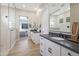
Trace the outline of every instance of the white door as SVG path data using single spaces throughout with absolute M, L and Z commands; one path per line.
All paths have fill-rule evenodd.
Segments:
M 16 20 L 15 9 L 15 4 L 9 4 L 9 24 L 10 36 L 10 48 L 13 46 L 16 41 L 16 29 L 15 24 L 16 26 L 15 22 L 16 24 L 15 18 Z M 11 7 L 12 7 L 12 8 L 11 9 Z

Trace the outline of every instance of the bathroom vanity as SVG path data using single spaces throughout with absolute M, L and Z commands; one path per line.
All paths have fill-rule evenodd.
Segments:
M 79 56 L 79 44 L 69 41 L 66 38 L 61 38 L 60 36 L 59 38 L 61 38 L 61 39 L 57 39 L 57 38 L 51 38 L 51 37 L 57 37 L 57 36 L 54 36 L 52 34 L 51 35 L 50 34 L 43 34 L 41 35 L 41 39 L 40 39 L 40 53 L 41 53 L 41 55 L 43 55 L 43 56 Z M 62 40 L 63 39 L 63 40 Z

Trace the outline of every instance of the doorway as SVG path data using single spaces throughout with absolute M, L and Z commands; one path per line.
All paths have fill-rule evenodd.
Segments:
M 20 25 L 19 30 L 20 28 L 19 32 L 20 30 L 20 39 L 27 39 L 28 37 L 28 27 L 29 29 L 28 22 L 28 17 L 24 16 L 20 16 Z

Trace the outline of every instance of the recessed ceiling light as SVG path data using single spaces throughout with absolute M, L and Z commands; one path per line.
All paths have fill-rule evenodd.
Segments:
M 42 9 L 36 8 L 34 8 L 34 11 L 40 11 L 38 12 L 42 11 Z
M 27 5 L 23 4 L 23 8 L 26 8 L 26 6 Z
M 43 9 L 38 9 L 36 13 L 37 13 L 38 16 L 39 14 L 42 10 Z
M 38 8 L 34 8 L 35 12 Z
M 43 9 L 38 9 L 39 12 L 43 11 L 41 10 Z

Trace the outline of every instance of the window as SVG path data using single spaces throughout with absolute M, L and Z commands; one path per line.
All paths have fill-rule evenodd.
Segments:
M 22 29 L 28 29 L 28 24 L 24 24 L 23 22 L 22 27 Z
M 23 30 L 21 31 L 28 29 L 29 24 L 28 23 L 28 17 L 22 16 L 20 16 L 20 30 Z

